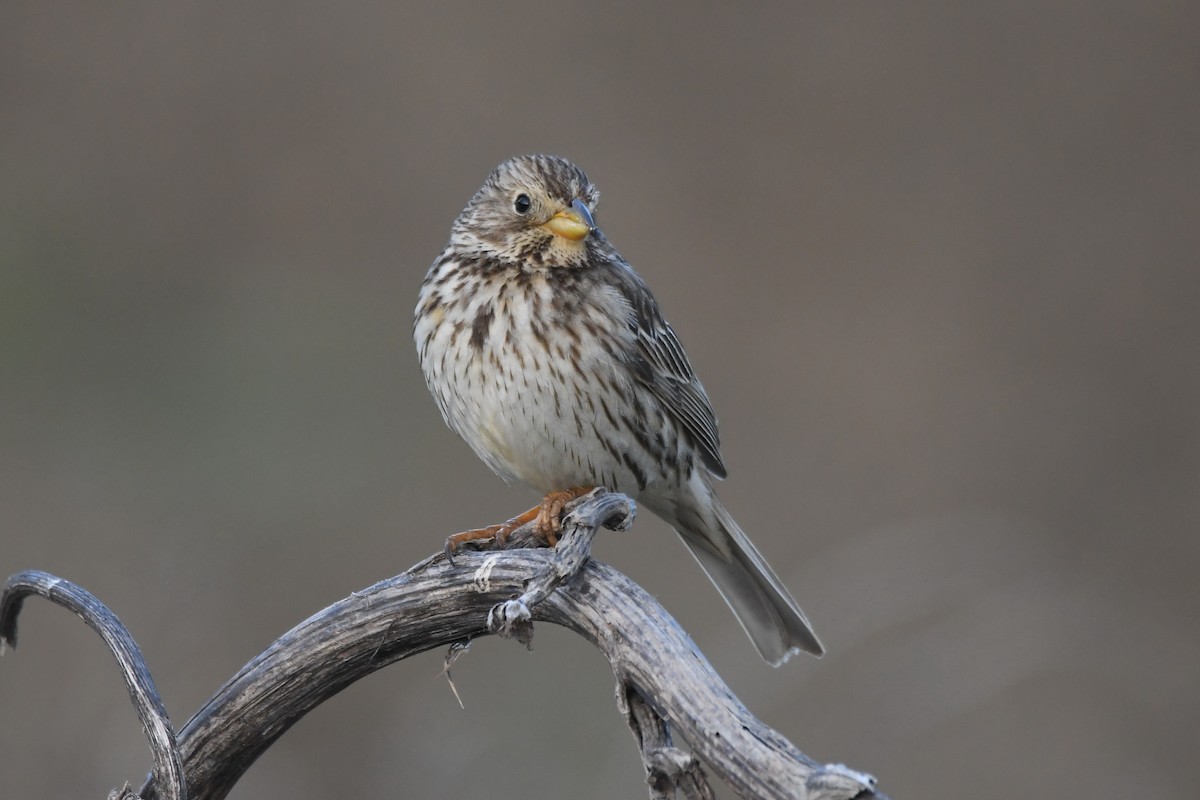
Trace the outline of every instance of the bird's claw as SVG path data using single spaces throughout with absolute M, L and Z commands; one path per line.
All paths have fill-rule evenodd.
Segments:
M 527 524 L 533 522 L 533 533 L 544 540 L 549 547 L 556 546 L 562 526 L 561 517 L 564 509 L 571 501 L 592 491 L 593 487 L 579 486 L 547 493 L 540 504 L 502 524 L 464 531 L 446 538 L 444 552 L 449 563 L 454 566 L 454 555 L 462 545 L 468 542 L 489 539 L 493 540 L 497 547 L 503 547 L 513 532 Z

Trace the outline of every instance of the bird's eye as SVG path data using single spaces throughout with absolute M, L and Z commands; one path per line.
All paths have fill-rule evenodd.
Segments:
M 523 215 L 529 212 L 532 205 L 532 200 L 527 194 L 521 193 L 514 199 L 513 207 L 516 213 Z

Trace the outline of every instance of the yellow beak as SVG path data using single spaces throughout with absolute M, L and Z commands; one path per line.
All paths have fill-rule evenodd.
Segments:
M 555 234 L 574 241 L 580 241 L 586 238 L 595 228 L 594 221 L 586 205 L 580 199 L 574 199 L 570 208 L 564 209 L 556 213 L 545 225 Z

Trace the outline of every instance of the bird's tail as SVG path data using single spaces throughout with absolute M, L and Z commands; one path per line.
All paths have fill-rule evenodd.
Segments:
M 720 593 L 763 658 L 773 666 L 779 666 L 800 649 L 819 657 L 824 654 L 824 649 L 803 612 L 757 549 L 710 490 L 711 506 L 703 515 L 706 524 L 699 525 L 700 530 L 689 530 L 694 526 L 675 524 L 678 534 Z

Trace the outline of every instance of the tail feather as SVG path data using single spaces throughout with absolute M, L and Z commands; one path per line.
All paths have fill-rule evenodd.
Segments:
M 777 667 L 801 649 L 819 657 L 824 654 L 824 649 L 807 618 L 757 549 L 715 497 L 711 495 L 717 530 L 693 531 L 677 526 L 677 533 L 713 583 L 763 658 Z

